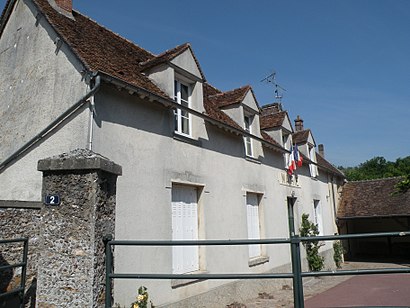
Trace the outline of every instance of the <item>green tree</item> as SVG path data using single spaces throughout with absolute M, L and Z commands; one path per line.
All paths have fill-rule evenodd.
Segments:
M 410 176 L 410 156 L 403 158 L 399 158 L 394 162 L 387 161 L 384 157 L 377 156 L 373 158 L 362 163 L 355 167 L 339 167 L 344 173 L 349 181 L 367 180 L 383 178 L 399 176 Z

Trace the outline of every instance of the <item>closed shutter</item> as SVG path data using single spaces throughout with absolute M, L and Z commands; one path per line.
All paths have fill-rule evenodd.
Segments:
M 247 196 L 247 211 L 248 233 L 248 239 L 260 239 L 260 230 L 259 213 L 259 209 L 258 198 L 256 194 L 252 194 L 248 193 Z M 261 245 L 249 245 L 249 254 L 250 258 L 256 257 L 261 255 Z
M 198 240 L 198 221 L 197 198 L 197 190 L 195 187 L 185 186 L 173 186 L 172 191 L 172 240 Z M 195 271 L 199 269 L 199 263 L 198 246 L 173 246 L 173 259 L 172 263 L 173 273 L 185 273 Z

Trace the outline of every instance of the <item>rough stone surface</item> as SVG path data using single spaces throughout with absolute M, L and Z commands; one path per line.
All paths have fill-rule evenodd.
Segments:
M 103 235 L 108 234 L 114 234 L 115 212 L 115 191 L 116 175 L 99 170 L 58 170 L 44 171 L 43 180 L 43 195 L 50 194 L 59 194 L 62 203 L 58 206 L 44 206 L 41 212 L 42 222 L 40 230 L 40 247 L 42 254 L 38 264 L 39 269 L 38 278 L 37 307 L 43 307 L 53 305 L 61 307 L 68 303 L 74 307 L 101 307 L 104 299 L 104 287 L 105 275 Z M 88 160 L 94 158 L 86 157 L 85 166 Z M 73 159 L 67 156 L 67 160 Z
M 39 209 L 4 208 L 0 208 L 0 239 L 14 239 L 26 237 L 29 241 L 29 245 L 27 265 L 26 294 L 25 299 L 26 307 L 35 307 L 31 305 L 35 298 L 35 289 L 37 270 L 37 264 L 39 253 L 39 230 L 41 219 Z M 22 261 L 23 253 L 23 243 L 0 244 L 0 262 L 5 265 L 18 263 Z M 21 276 L 21 267 L 16 269 L 0 273 L 0 292 L 9 291 L 20 286 Z
M 105 171 L 111 173 L 118 175 L 122 175 L 122 168 L 110 160 L 106 158 L 101 155 L 86 149 L 76 149 L 68 153 L 65 153 L 58 155 L 45 159 L 40 160 L 38 163 L 38 171 L 61 170 L 87 170 L 92 169 Z

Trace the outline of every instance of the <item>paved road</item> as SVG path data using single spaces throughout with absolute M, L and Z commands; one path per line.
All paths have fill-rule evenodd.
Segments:
M 370 275 L 353 277 L 326 291 L 310 298 L 305 301 L 305 308 L 332 307 L 344 307 L 377 306 L 410 307 L 410 274 L 392 274 L 388 275 Z

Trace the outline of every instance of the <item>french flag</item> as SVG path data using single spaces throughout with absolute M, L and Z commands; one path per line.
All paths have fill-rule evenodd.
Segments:
M 294 145 L 293 148 L 293 152 L 294 160 L 296 163 L 297 167 L 301 167 L 302 165 L 303 159 L 301 155 L 299 153 L 297 145 Z
M 294 148 L 296 147 L 292 146 L 291 148 L 291 152 L 289 156 L 288 164 L 287 165 L 287 171 L 289 175 L 292 175 L 293 173 L 296 169 L 295 155 Z

